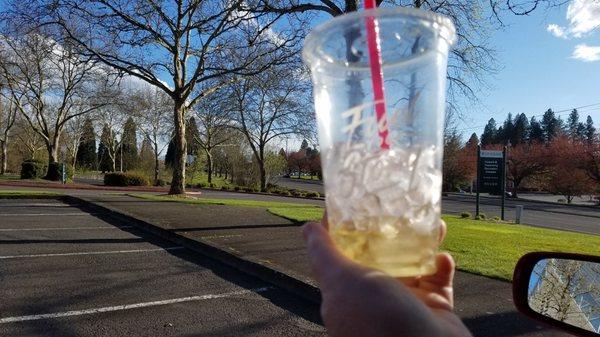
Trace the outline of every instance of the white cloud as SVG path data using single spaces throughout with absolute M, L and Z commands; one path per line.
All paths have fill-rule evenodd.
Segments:
M 570 24 L 569 31 L 576 37 L 580 37 L 584 34 L 590 32 L 596 28 L 600 27 L 600 1 L 596 0 L 574 0 L 568 5 L 566 17 Z
M 564 27 L 559 26 L 555 24 L 549 24 L 547 27 L 547 31 L 549 32 L 556 37 L 566 39 L 567 37 L 567 35 Z
M 571 57 L 572 58 L 584 61 L 585 62 L 592 62 L 600 60 L 600 46 L 589 46 L 585 44 L 578 44 L 575 48 Z

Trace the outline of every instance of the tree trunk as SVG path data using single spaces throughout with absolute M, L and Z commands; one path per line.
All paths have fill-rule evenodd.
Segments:
M 53 143 L 47 143 L 46 145 L 48 153 L 48 164 L 46 176 L 45 175 L 44 179 L 49 180 L 56 181 L 60 180 L 60 176 L 58 170 L 58 162 L 57 164 L 58 157 L 58 148 L 57 143 L 51 144 Z
M 174 124 L 175 130 L 174 139 L 174 156 L 173 173 L 171 185 L 169 193 L 172 195 L 185 193 L 185 177 L 186 155 L 185 123 L 184 114 L 184 100 L 176 100 L 174 110 Z
M 3 175 L 6 173 L 7 167 L 7 141 L 2 141 L 1 144 L 1 159 L 0 170 L 0 174 Z
M 206 151 L 207 157 L 207 170 L 208 176 L 207 180 L 208 184 L 210 184 L 212 183 L 212 179 L 213 167 L 212 154 L 209 152 L 211 151 Z
M 264 161 L 259 161 L 258 164 L 259 164 L 260 178 L 260 191 L 262 192 L 266 192 L 266 171 L 264 165 Z
M 158 185 L 159 173 L 160 165 L 158 155 L 157 146 L 155 146 L 154 157 L 155 161 L 154 172 L 154 185 Z

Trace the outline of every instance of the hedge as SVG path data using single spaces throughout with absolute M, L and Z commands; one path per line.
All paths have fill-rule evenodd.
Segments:
M 140 174 L 128 172 L 114 172 L 112 173 L 106 173 L 104 176 L 104 184 L 107 186 L 145 186 L 149 185 L 148 179 L 144 176 Z

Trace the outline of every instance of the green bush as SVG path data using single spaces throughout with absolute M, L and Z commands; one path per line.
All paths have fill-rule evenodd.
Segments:
M 166 186 L 167 184 L 168 183 L 164 180 L 159 178 L 155 183 L 155 186 Z
M 478 220 L 483 220 L 486 218 L 481 216 L 482 215 L 478 215 L 473 219 Z
M 485 213 L 480 213 L 479 215 L 482 220 L 488 219 L 487 218 L 487 217 Z
M 207 185 L 211 188 L 215 188 L 215 184 L 213 183 L 211 183 Z
M 104 177 L 104 184 L 107 186 L 145 186 L 149 185 L 148 179 L 143 175 L 137 173 L 127 172 L 113 172 L 111 173 L 106 173 Z
M 227 186 L 223 186 L 220 188 L 223 192 L 224 191 L 228 190 L 228 187 Z
M 472 217 L 471 213 L 467 212 L 462 212 L 460 215 L 461 218 L 470 218 Z
M 492 219 L 495 221 L 501 221 L 501 218 L 498 216 L 496 216 Z
M 239 186 L 235 186 L 234 189 L 234 191 L 240 191 L 240 187 Z
M 22 162 L 21 167 L 20 179 L 34 179 L 43 177 L 46 172 L 46 167 L 45 163 L 39 160 L 33 159 L 29 159 Z

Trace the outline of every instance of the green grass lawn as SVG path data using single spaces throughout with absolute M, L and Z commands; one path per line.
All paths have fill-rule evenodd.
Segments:
M 301 175 L 299 179 L 297 175 L 293 175 L 289 177 L 292 179 L 310 180 L 317 180 L 315 181 L 321 180 L 316 176 L 309 176 Z
M 458 269 L 472 273 L 505 280 L 511 280 L 514 267 L 518 259 L 526 253 L 536 251 L 549 251 L 570 252 L 597 255 L 600 247 L 600 236 L 590 235 L 512 224 L 464 219 L 453 216 L 442 216 L 448 227 L 448 232 L 441 249 L 450 252 L 457 262 Z M 303 222 L 312 220 L 317 221 L 322 218 L 324 209 L 314 205 L 271 202 L 233 199 L 188 199 L 142 194 L 132 194 L 134 196 L 150 200 L 183 202 L 191 204 L 215 204 L 235 206 L 241 206 L 262 207 L 271 213 L 293 221 Z
M 14 180 L 18 180 L 20 179 L 20 175 L 16 174 L 3 174 L 5 175 L 0 175 L 0 181 L 7 181 Z
M 6 198 L 15 197 L 26 197 L 33 196 L 31 197 L 40 196 L 58 196 L 62 195 L 58 193 L 44 191 L 30 190 L 0 190 L 0 197 Z

